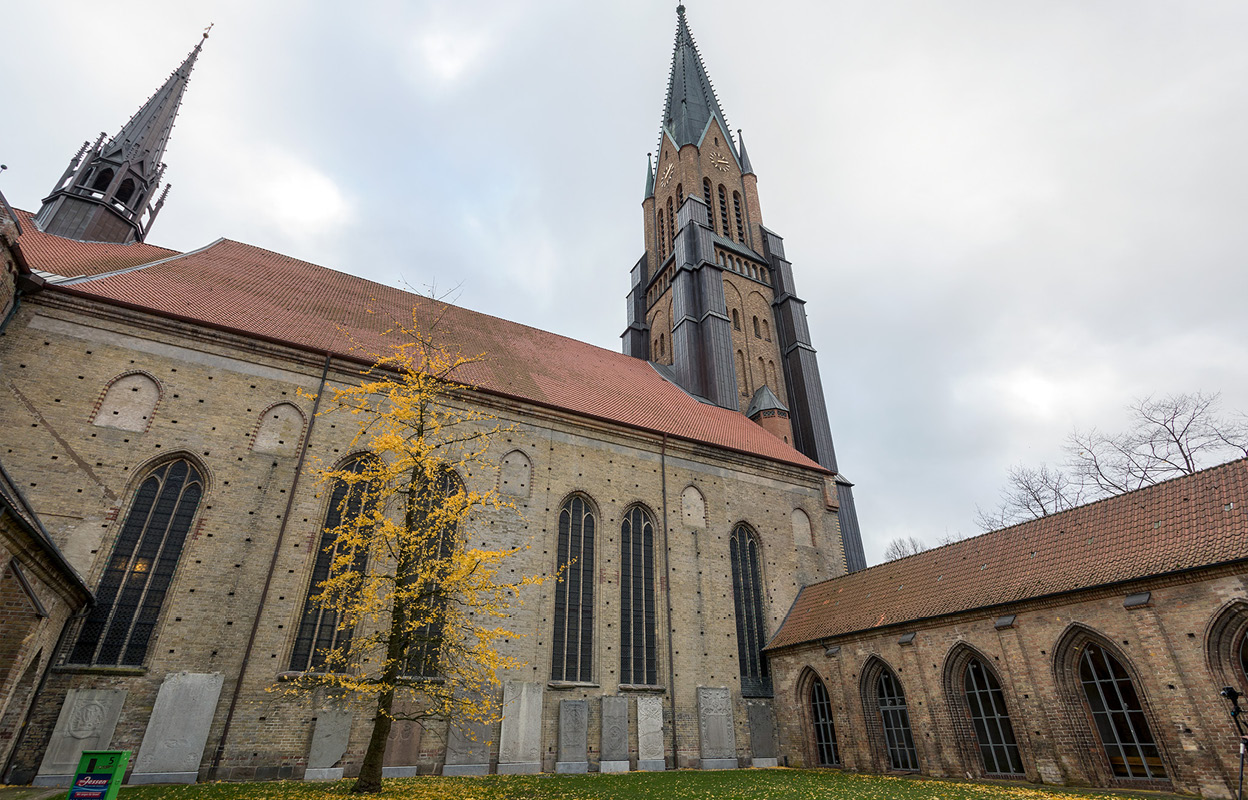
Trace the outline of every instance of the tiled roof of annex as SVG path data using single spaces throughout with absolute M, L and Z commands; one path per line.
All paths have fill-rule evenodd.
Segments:
M 878 628 L 1248 558 L 1248 459 L 1242 459 L 1186 476 L 886 563 L 859 572 L 804 587 L 767 649 L 776 649 Z
M 312 351 L 369 360 L 365 354 L 384 352 L 389 342 L 381 333 L 398 321 L 411 322 L 415 307 L 419 326 L 437 319 L 444 347 L 463 355 L 485 357 L 456 376 L 460 382 L 494 393 L 636 428 L 737 451 L 824 473 L 828 471 L 738 412 L 699 402 L 661 376 L 648 362 L 545 331 L 440 302 L 246 244 L 222 239 L 204 248 L 137 269 L 69 284 L 52 285 L 54 289 L 288 344 Z
M 100 242 L 84 242 L 44 233 L 36 225 L 30 212 L 14 208 L 14 213 L 21 225 L 22 233 L 18 238 L 18 245 L 23 256 L 32 270 L 68 277 L 95 276 L 152 262 L 175 255 L 177 251 L 144 243 L 121 244 Z

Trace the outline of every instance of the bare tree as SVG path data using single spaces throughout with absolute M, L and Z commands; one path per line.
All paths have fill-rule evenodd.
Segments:
M 977 508 L 976 522 L 985 530 L 994 530 L 1066 510 L 1082 503 L 1087 495 L 1085 484 L 1079 478 L 1073 479 L 1061 469 L 1042 464 L 1037 468 L 1017 464 L 1009 469 L 1006 485 L 1002 490 L 1002 501 L 997 508 L 990 510 Z
M 1072 431 L 1065 446 L 1067 460 L 1062 468 L 1015 466 L 1010 469 L 999 507 L 991 510 L 977 509 L 977 523 L 987 531 L 1060 512 L 1085 502 L 1130 491 L 1183 475 L 1235 458 L 1248 457 L 1248 417 L 1241 413 L 1227 416 L 1221 412 L 1220 395 L 1197 392 L 1138 399 L 1127 406 L 1131 426 L 1122 433 L 1110 434 L 1094 429 Z
M 1071 472 L 1104 495 L 1119 494 L 1183 475 L 1191 474 L 1206 466 L 1233 458 L 1248 456 L 1248 428 L 1242 415 L 1226 418 L 1220 414 L 1220 394 L 1197 393 L 1170 395 L 1161 398 L 1145 397 L 1127 406 L 1133 420 L 1130 428 L 1123 433 L 1109 434 L 1093 429 L 1072 432 L 1066 446 Z
M 919 553 L 929 548 L 915 536 L 893 538 L 886 547 L 884 554 L 884 561 L 890 561 Z

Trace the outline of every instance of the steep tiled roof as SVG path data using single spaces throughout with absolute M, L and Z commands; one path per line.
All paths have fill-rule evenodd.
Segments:
M 43 233 L 34 223 L 33 215 L 26 211 L 14 209 L 23 231 L 17 243 L 31 269 L 66 277 L 93 276 L 148 263 L 177 254 L 177 251 L 143 243 L 123 244 L 96 242 L 83 242 Z
M 1248 460 L 1239 460 L 1188 476 L 904 558 L 804 588 L 768 648 L 778 648 L 879 627 L 1248 558 Z
M 54 288 L 59 291 L 80 294 L 283 342 L 314 351 L 363 357 L 352 349 L 351 336 L 369 352 L 384 352 L 388 341 L 379 334 L 395 321 L 411 320 L 414 306 L 421 320 L 440 319 L 437 330 L 445 346 L 467 356 L 484 355 L 484 362 L 472 365 L 457 379 L 488 391 L 697 442 L 701 442 L 825 472 L 823 468 L 737 412 L 698 402 L 659 375 L 648 362 L 530 327 L 453 306 L 234 241 L 221 240 L 205 248 L 139 269 Z

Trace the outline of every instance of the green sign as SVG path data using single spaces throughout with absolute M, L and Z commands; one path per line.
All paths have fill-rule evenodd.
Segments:
M 85 751 L 82 755 L 67 800 L 115 800 L 120 790 L 130 756 L 130 751 Z

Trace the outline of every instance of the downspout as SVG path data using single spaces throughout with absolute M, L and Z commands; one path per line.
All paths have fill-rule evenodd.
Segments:
M 668 682 L 672 715 L 673 769 L 680 769 L 678 742 L 677 706 L 674 659 L 673 622 L 673 610 L 671 588 L 670 552 L 668 530 L 668 502 L 666 472 L 666 456 L 667 434 L 663 432 L 661 450 L 661 476 L 663 515 L 663 537 L 666 605 L 668 657 Z
M 324 391 L 331 357 L 327 351 L 312 412 L 301 444 L 299 456 L 279 531 L 245 651 L 242 660 L 209 774 L 210 778 L 215 777 L 219 769 L 248 666 L 279 557 L 298 486 L 303 470 L 310 439 Z

